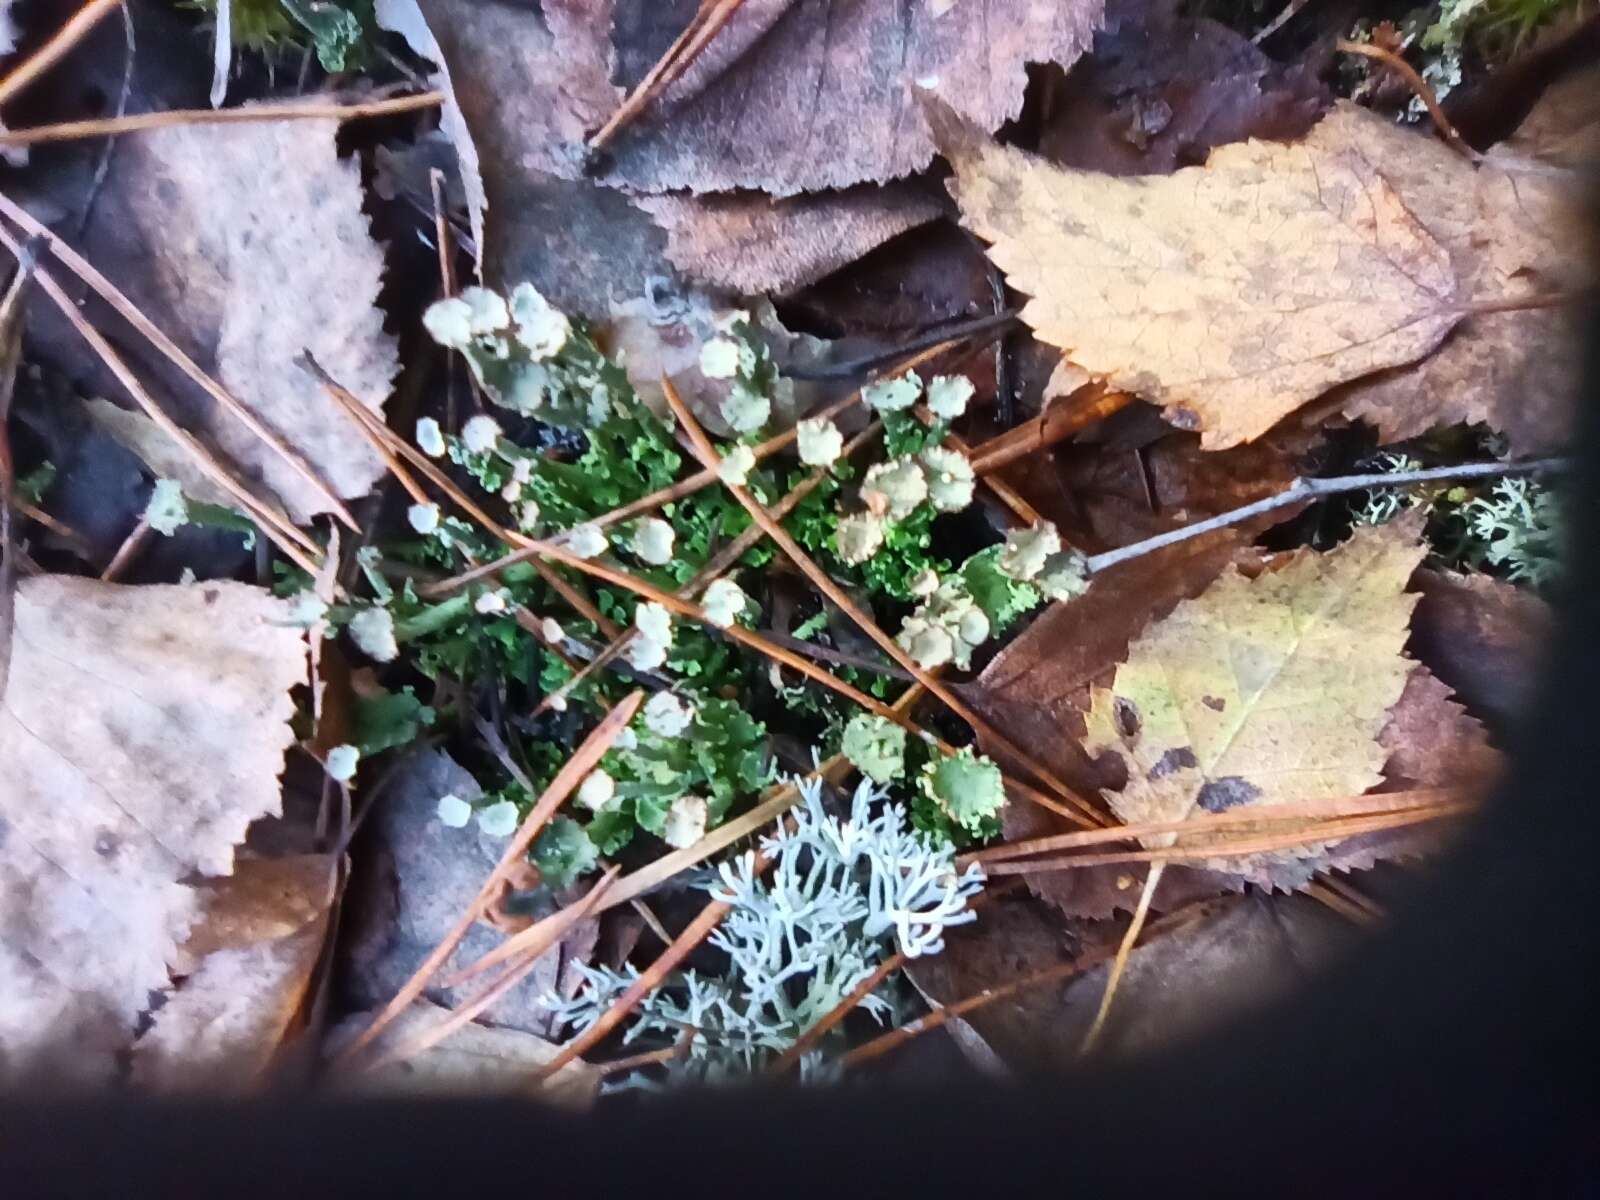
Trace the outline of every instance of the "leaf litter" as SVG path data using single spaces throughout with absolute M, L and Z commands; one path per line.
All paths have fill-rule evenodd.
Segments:
M 1322 56 L 1278 61 L 1237 30 L 1154 1 L 819 5 L 385 0 L 340 24 L 338 95 L 322 26 L 286 21 L 278 46 L 233 46 L 222 125 L 207 118 L 210 31 L 143 2 L 128 11 L 163 52 L 134 51 L 118 111 L 156 113 L 102 154 L 91 130 L 6 172 L 8 246 L 52 227 L 42 266 L 100 299 L 31 306 L 11 421 L 16 646 L 0 729 L 8 924 L 2 1042 L 8 1065 L 155 1090 L 250 1091 L 287 1077 L 343 1088 L 534 1094 L 587 1105 L 603 1080 L 718 1080 L 771 1069 L 827 1080 L 943 1026 L 985 1070 L 1200 1034 L 1209 1018 L 1315 982 L 1315 965 L 1381 915 L 1387 878 L 1448 848 L 1452 828 L 1505 769 L 1497 745 L 1528 692 L 1558 568 L 1559 464 L 1513 460 L 1563 448 L 1573 387 L 1569 299 L 1590 283 L 1571 247 L 1569 173 L 1593 143 L 1581 69 L 1553 82 L 1515 137 L 1476 160 L 1352 102 Z M 66 56 L 116 92 L 123 49 L 107 24 Z M 818 947 L 752 1002 L 789 912 Z M 81 116 L 46 71 L 16 126 Z M 158 584 L 97 583 L 108 556 Z M 363 101 L 427 86 L 407 111 Z M 50 398 L 70 394 L 85 446 Z M 96 531 L 93 549 L 52 508 Z M 285 105 L 308 85 L 329 103 Z

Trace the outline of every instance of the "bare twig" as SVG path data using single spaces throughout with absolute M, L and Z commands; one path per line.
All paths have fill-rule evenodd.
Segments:
M 595 727 L 547 787 L 508 844 L 505 852 L 461 917 L 370 1025 L 340 1052 L 339 1061 L 348 1063 L 424 990 L 431 979 L 482 914 L 489 899 L 522 860 L 532 842 L 548 820 L 600 760 L 636 712 L 644 696 L 638 690 L 624 699 Z
M 1019 320 L 1019 310 L 1008 310 L 1003 312 L 959 322 L 942 324 L 899 345 L 853 359 L 812 366 L 797 364 L 786 367 L 782 372 L 786 377 L 804 380 L 846 379 L 880 370 L 898 363 L 907 355 L 930 351 L 938 351 L 977 335 L 1006 329 Z M 908 368 L 900 366 L 895 373 Z
M 596 151 L 602 148 L 639 115 L 679 78 L 742 5 L 743 0 L 702 0 L 701 6 L 685 29 L 612 115 L 588 140 L 590 151 Z
M 257 123 L 296 119 L 323 119 L 348 120 L 384 116 L 436 107 L 445 101 L 444 93 L 432 91 L 420 94 L 352 104 L 312 101 L 221 109 L 177 110 L 61 123 L 25 129 L 0 131 L 0 146 L 18 146 L 116 135 L 150 129 L 187 125 Z
M 121 5 L 122 0 L 88 0 L 44 45 L 0 80 L 0 107 L 8 102 L 51 68 L 87 36 L 100 21 Z
M 980 476 L 994 472 L 1011 462 L 1054 445 L 1119 411 L 1136 399 L 1132 395 L 1095 385 L 1082 394 L 1068 398 L 1047 408 L 1038 416 L 973 448 L 970 459 L 974 472 Z
M 102 582 L 113 582 L 119 579 L 150 541 L 153 531 L 146 514 L 141 514 L 137 522 L 124 539 L 99 577 Z
M 1339 38 L 1335 44 L 1339 51 L 1363 56 L 1380 61 L 1400 75 L 1426 107 L 1438 131 L 1452 147 L 1474 164 L 1482 163 L 1484 156 L 1469 145 L 1446 116 L 1431 87 L 1403 57 L 1385 48 L 1371 43 L 1361 43 Z
M 1164 862 L 1153 862 L 1149 868 L 1146 880 L 1128 928 L 1120 942 L 1110 968 L 1097 1012 L 1082 1042 L 1080 1053 L 1087 1054 L 1093 1050 L 1108 1018 L 1120 981 L 1131 953 L 1139 939 L 1149 914 L 1151 904 L 1165 866 Z
M 1464 464 L 1390 473 L 1374 473 L 1315 479 L 1300 478 L 1280 493 L 1210 518 L 1113 550 L 1086 558 L 1086 569 L 1091 576 L 1120 563 L 1215 530 L 1235 525 L 1267 512 L 1299 502 L 1368 489 L 1400 487 L 1442 481 L 1560 472 L 1571 468 L 1571 459 L 1548 458 L 1521 462 Z

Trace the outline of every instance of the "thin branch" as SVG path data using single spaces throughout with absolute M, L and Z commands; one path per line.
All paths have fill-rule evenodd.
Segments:
M 103 582 L 112 582 L 117 581 L 148 544 L 154 532 L 149 522 L 147 514 L 141 514 L 138 520 L 120 545 L 98 578 Z
M 811 381 L 852 378 L 859 375 L 880 371 L 897 363 L 906 355 L 929 351 L 938 351 L 967 338 L 1008 328 L 1019 320 L 1020 310 L 1007 310 L 1002 312 L 955 323 L 945 323 L 918 334 L 903 344 L 853 359 L 827 363 L 816 366 L 790 365 L 781 372 L 789 378 Z M 896 369 L 895 374 L 908 368 L 902 366 Z
M 102 19 L 121 6 L 122 0 L 90 0 L 39 49 L 0 80 L 0 106 L 4 105 L 29 86 L 58 62 L 88 35 Z
M 1080 1054 L 1088 1054 L 1093 1050 L 1103 1030 L 1129 958 L 1143 931 L 1154 895 L 1165 868 L 1165 863 L 1153 862 L 1150 867 L 1130 924 L 1119 944 L 1110 968 L 1097 1012 L 1082 1042 Z
M 186 125 L 258 123 L 296 119 L 332 119 L 340 121 L 384 116 L 437 107 L 447 99 L 442 92 L 431 91 L 422 94 L 351 104 L 312 101 L 222 109 L 179 110 L 59 123 L 25 129 L 0 131 L 0 146 L 20 146 L 116 135 L 150 129 Z
M 1563 458 L 1549 458 L 1522 462 L 1465 464 L 1391 473 L 1374 473 L 1315 479 L 1300 478 L 1280 493 L 1213 517 L 1113 550 L 1086 558 L 1086 570 L 1092 575 L 1129 560 L 1215 530 L 1235 525 L 1267 512 L 1299 502 L 1368 489 L 1400 487 L 1442 481 L 1560 472 L 1570 469 L 1573 461 Z
M 535 836 L 605 754 L 635 714 L 644 696 L 637 690 L 620 702 L 589 734 L 545 790 L 506 847 L 504 853 L 460 918 L 369 1026 L 340 1052 L 339 1061 L 348 1063 L 377 1036 L 379 1032 L 416 999 L 481 915 L 499 886 L 523 859 Z
M 1399 55 L 1375 44 L 1354 42 L 1346 39 L 1338 39 L 1335 44 L 1337 50 L 1374 59 L 1384 63 L 1402 77 L 1418 98 L 1422 100 L 1439 132 L 1451 146 L 1474 164 L 1482 163 L 1484 157 L 1464 140 L 1445 114 L 1431 86 Z
M 353 531 L 360 531 L 355 519 L 331 487 L 325 483 L 307 463 L 247 407 L 205 371 L 99 271 L 68 244 L 4 194 L 0 192 L 0 212 L 35 237 L 43 238 L 56 258 L 151 343 L 150 344 L 218 404 L 242 424 L 317 491 L 328 510 Z
M 1131 404 L 1135 397 L 1127 393 L 1107 390 L 1103 385 L 1091 385 L 1085 394 L 1077 394 L 1047 408 L 1036 417 L 973 448 L 970 459 L 975 474 L 982 476 L 998 470 L 1013 461 L 1048 448 L 1074 435 Z
M 1062 782 L 1049 769 L 971 710 L 950 688 L 932 676 L 871 618 L 840 585 L 818 566 L 773 516 L 742 486 L 728 485 L 728 490 L 756 522 L 812 583 L 897 663 L 989 743 L 1025 767 L 1079 813 L 1079 819 L 1097 825 L 1106 823 L 1105 816 Z M 700 424 L 678 394 L 669 379 L 663 378 L 663 389 L 670 406 L 689 435 L 702 462 L 711 470 L 720 466 L 720 458 Z

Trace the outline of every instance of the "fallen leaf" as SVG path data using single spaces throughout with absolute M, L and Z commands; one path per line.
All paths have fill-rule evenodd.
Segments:
M 1230 562 L 1258 562 L 1258 553 L 1243 545 L 1237 534 L 1226 532 L 1190 540 L 1111 568 L 1097 576 L 1088 593 L 1069 604 L 1052 605 L 994 659 L 962 696 L 993 727 L 1007 730 L 1016 742 L 1033 747 L 1043 763 L 1080 794 L 1092 796 L 1123 781 L 1088 758 L 1080 745 L 1092 685 L 1108 683 L 1134 636 L 1184 599 L 1201 593 Z M 1024 876 L 1031 891 L 1070 917 L 1107 918 L 1119 909 L 1131 911 L 1139 895 L 1140 872 L 1115 865 L 1038 873 Z M 1174 864 L 1164 872 L 1152 904 L 1157 911 L 1167 911 L 1191 900 L 1239 886 L 1229 875 Z M 1067 832 L 1077 828 L 1031 804 L 1013 800 L 1002 812 L 1005 840 L 1015 841 Z M 1004 762 L 1004 750 L 987 746 L 985 750 Z
M 940 206 L 910 186 L 892 185 L 882 188 L 857 188 L 835 193 L 774 199 L 759 193 L 734 193 L 708 196 L 666 195 L 643 197 L 636 201 L 668 233 L 666 256 L 690 278 L 744 295 L 783 294 L 811 283 L 852 262 L 899 234 L 941 216 Z
M 1331 102 L 1331 94 L 1308 65 L 1280 66 L 1237 32 L 1213 20 L 1176 15 L 1176 5 L 1135 0 L 1110 0 L 1105 27 L 1095 38 L 1093 49 L 1057 82 L 1038 144 L 1038 153 L 1059 165 L 1121 175 L 1162 174 L 1203 163 L 1213 147 L 1254 138 L 1286 141 L 1305 136 Z
M 1198 1036 L 1216 1024 L 1243 1014 L 1313 982 L 1320 967 L 1353 942 L 1353 927 L 1311 899 L 1297 896 L 1245 896 L 1213 900 L 1196 909 L 1193 921 L 1151 938 L 1132 952 L 1100 1045 L 1114 1053 L 1147 1052 Z M 1105 990 L 1107 965 L 1103 962 L 1058 983 L 1027 989 L 1008 999 L 972 1010 L 966 1018 L 1008 1065 L 1031 1075 L 1042 1067 L 1081 1067 L 1080 1047 Z M 947 1005 L 1075 957 L 1051 938 L 1041 914 L 1020 912 L 1002 919 L 1003 905 L 977 923 L 949 931 L 944 952 L 907 965 L 921 987 L 940 1004 Z
M 350 901 L 346 990 L 352 1006 L 378 1009 L 387 1003 L 443 938 L 472 901 L 504 850 L 504 841 L 482 834 L 475 823 L 460 829 L 445 827 L 436 814 L 439 798 L 452 793 L 471 803 L 482 794 L 474 778 L 442 751 L 420 751 L 388 791 L 371 819 L 374 829 L 365 872 L 353 880 Z M 578 982 L 570 963 L 589 959 L 598 935 L 597 921 L 583 922 L 541 958 L 528 975 L 487 1011 L 486 1018 L 499 1025 L 547 1036 L 553 1023 L 542 999 L 552 991 L 568 991 Z M 444 978 L 500 946 L 504 936 L 481 922 L 471 929 L 441 970 Z M 434 986 L 426 994 L 429 999 L 454 1006 L 483 986 L 481 977 L 455 989 Z M 542 901 L 553 908 L 555 900 L 547 895 Z
M 1502 732 L 1529 710 L 1555 622 L 1551 605 L 1524 588 L 1482 573 L 1461 574 L 1423 569 L 1413 577 L 1412 586 L 1422 594 L 1413 618 L 1409 650 L 1464 701 L 1467 708 Z
M 171 437 L 142 412 L 126 409 L 104 399 L 91 398 L 84 401 L 84 407 L 93 423 L 136 455 L 156 477 L 171 479 L 179 483 L 186 497 L 225 508 L 236 508 L 237 500 L 205 474 Z
M 279 773 L 292 738 L 290 689 L 306 679 L 306 646 L 301 632 L 282 623 L 287 605 L 259 589 L 234 582 L 152 587 L 129 587 L 42 575 L 22 581 L 18 590 L 12 675 L 0 716 L 0 773 L 8 783 L 0 799 L 0 887 L 6 932 L 0 940 L 0 1055 L 10 1072 L 45 1066 L 73 1077 L 104 1079 L 133 1038 L 136 1019 L 168 981 L 168 963 L 200 912 L 199 894 L 182 880 L 232 873 L 233 851 L 252 819 L 279 811 Z
M 848 4 L 746 0 L 704 53 L 642 118 L 611 142 L 608 182 L 645 191 L 758 189 L 778 196 L 887 180 L 923 169 L 935 150 L 911 92 L 916 80 L 987 131 L 1020 114 L 1029 62 L 1073 63 L 1087 47 L 1102 12 L 1103 0 L 989 0 L 940 16 L 924 4 L 885 0 L 855 0 Z
M 1125 787 L 1101 792 L 1117 816 L 1129 824 L 1184 820 L 1198 809 L 1208 812 L 1361 794 L 1379 783 L 1388 753 L 1378 738 L 1414 664 L 1401 655 L 1415 598 L 1403 589 L 1427 549 L 1412 527 L 1360 528 L 1342 545 L 1323 555 L 1305 548 L 1251 580 L 1231 566 L 1197 598 L 1183 602 L 1134 641 L 1110 688 L 1095 687 L 1086 721 L 1085 752 L 1119 759 L 1128 774 Z M 1312 849 L 1204 864 L 1249 875 L 1273 859 L 1314 857 Z M 1151 845 L 1171 845 L 1172 834 L 1150 840 Z
M 1202 431 L 1205 448 L 1219 449 L 1258 437 L 1283 416 L 1338 383 L 1418 359 L 1436 347 L 1461 316 L 1459 288 L 1450 258 L 1386 178 L 1390 159 L 1370 152 L 1374 127 L 1391 132 L 1381 117 L 1340 104 L 1301 142 L 1291 145 L 1254 141 L 1219 147 L 1205 164 L 1165 176 L 1122 178 L 1056 167 L 1013 147 L 999 146 L 930 101 L 928 108 L 956 176 L 949 184 L 968 226 L 991 243 L 990 257 L 1030 299 L 1021 314 L 1040 336 L 1112 386 L 1164 405 L 1173 424 Z
M 541 1072 L 561 1048 L 532 1034 L 511 1029 L 468 1023 L 441 1043 L 415 1056 L 371 1070 L 338 1071 L 330 1081 L 337 1090 L 365 1094 L 473 1098 L 493 1096 L 533 1096 L 564 1107 L 587 1109 L 597 1097 L 601 1076 L 581 1059 L 567 1064 L 546 1082 Z M 448 1009 L 420 1000 L 389 1023 L 370 1047 L 379 1056 L 408 1042 L 448 1016 Z M 329 1034 L 326 1047 L 330 1057 L 371 1023 L 376 1011 L 352 1014 Z
M 1375 425 L 1383 442 L 1404 440 L 1441 425 L 1482 422 L 1505 434 L 1515 454 L 1558 451 L 1570 442 L 1575 397 L 1580 395 L 1583 341 L 1578 304 L 1469 315 L 1433 355 L 1412 367 L 1356 381 L 1329 398 L 1330 407 Z M 1496 169 L 1494 152 L 1476 169 L 1439 141 L 1408 138 L 1401 129 L 1379 122 L 1366 134 L 1372 155 L 1407 206 L 1448 250 L 1465 298 L 1488 301 L 1578 292 L 1589 284 L 1586 255 L 1573 251 L 1582 229 L 1575 217 L 1579 186 L 1559 176 Z M 1592 107 L 1566 102 L 1566 91 L 1551 90 L 1529 116 L 1527 143 L 1512 142 L 1511 151 L 1525 157 L 1565 137 L 1576 139 L 1594 131 Z
M 296 451 L 341 498 L 364 495 L 385 470 L 382 461 L 359 430 L 294 361 L 305 349 L 373 411 L 380 411 L 398 367 L 397 348 L 376 305 L 384 266 L 383 253 L 369 234 L 357 161 L 338 158 L 334 120 L 299 120 L 225 125 L 192 125 L 153 130 L 118 147 L 83 252 L 159 326 Z M 326 500 L 300 474 L 244 426 L 148 351 L 153 371 L 169 382 L 168 394 L 190 400 L 185 427 L 207 435 L 237 463 L 261 478 L 299 522 L 326 508 Z
M 259 1085 L 285 1043 L 302 1008 L 313 971 L 324 945 L 335 876 L 334 862 L 324 854 L 281 859 L 243 859 L 232 876 L 200 886 L 206 912 L 181 949 L 194 964 L 133 1048 L 132 1079 L 140 1086 L 159 1091 L 232 1092 Z

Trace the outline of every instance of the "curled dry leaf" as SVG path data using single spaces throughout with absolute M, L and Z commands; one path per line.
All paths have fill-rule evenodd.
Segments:
M 168 963 L 200 912 L 199 896 L 182 879 L 230 874 L 234 848 L 253 819 L 280 810 L 279 773 L 292 738 L 290 689 L 306 679 L 306 648 L 301 632 L 283 623 L 287 605 L 262 590 L 233 582 L 137 588 L 43 575 L 23 581 L 18 590 L 11 682 L 0 717 L 0 828 L 0 908 L 8 917 L 0 948 L 0 1057 L 13 1072 L 46 1067 L 89 1079 L 107 1077 L 153 993 L 168 986 Z
M 1073 63 L 1087 47 L 1102 14 L 1103 0 L 985 0 L 979 5 L 938 16 L 930 5 L 892 0 L 854 0 L 847 4 L 746 0 L 700 58 L 645 116 L 612 143 L 609 182 L 646 191 L 758 189 L 779 196 L 890 179 L 920 170 L 931 160 L 934 147 L 911 91 L 916 80 L 987 131 L 1020 113 L 1029 62 Z
M 1216 813 L 1257 804 L 1277 804 L 1361 794 L 1379 783 L 1388 752 L 1378 739 L 1414 665 L 1402 655 L 1415 598 L 1403 589 L 1426 550 L 1413 528 L 1391 525 L 1357 531 L 1346 543 L 1323 555 L 1304 549 L 1252 580 L 1230 566 L 1200 597 L 1182 603 L 1133 643 L 1110 688 L 1095 688 L 1086 721 L 1085 751 L 1120 760 L 1128 775 L 1124 788 L 1102 792 L 1117 815 L 1128 824 L 1183 820 L 1198 810 Z M 1306 851 L 1205 864 L 1255 877 L 1274 859 L 1310 857 Z M 1170 846 L 1171 834 L 1150 841 Z
M 636 202 L 668 232 L 667 256 L 680 270 L 694 279 L 742 294 L 783 294 L 811 283 L 852 262 L 902 232 L 937 218 L 942 208 L 912 186 L 892 185 L 881 188 L 857 188 L 835 193 L 775 199 L 755 192 L 707 196 L 666 195 L 643 197 Z
M 176 480 L 187 498 L 227 508 L 235 508 L 237 501 L 202 471 L 174 440 L 142 412 L 127 409 L 103 399 L 91 398 L 84 402 L 85 409 L 94 424 L 137 456 L 156 477 Z
M 200 886 L 206 911 L 182 948 L 183 958 L 194 961 L 188 975 L 162 1006 L 134 1048 L 132 1073 L 135 1083 L 155 1090 L 238 1091 L 261 1083 L 295 1025 L 325 941 L 336 866 L 326 854 L 285 858 L 241 860 L 234 875 Z
M 84 251 L 143 311 L 295 451 L 342 498 L 362 496 L 383 473 L 383 463 L 355 425 L 329 401 L 317 381 L 295 366 L 295 359 L 308 348 L 328 371 L 373 410 L 381 410 L 398 367 L 397 348 L 376 305 L 384 264 L 382 251 L 369 235 L 358 162 L 338 158 L 335 120 L 296 120 L 228 125 L 191 125 L 148 131 L 120 146 L 96 208 Z M 324 509 L 326 501 L 297 471 L 233 417 L 202 396 L 163 362 L 153 367 L 169 380 L 168 394 L 193 401 L 186 428 L 207 435 L 239 465 L 262 478 L 299 522 Z
M 1348 104 L 1337 107 L 1299 144 L 1249 141 L 1216 149 L 1206 164 L 1166 176 L 1121 178 L 1056 167 L 1014 148 L 993 144 L 936 102 L 925 105 L 956 176 L 950 184 L 968 226 L 991 243 L 990 255 L 1015 287 L 1031 296 L 1022 315 L 1040 337 L 1119 390 L 1133 392 L 1164 406 L 1175 425 L 1201 431 L 1206 449 L 1224 448 L 1257 437 L 1290 411 L 1339 383 L 1420 358 L 1434 349 L 1460 317 L 1460 291 L 1451 259 L 1386 178 L 1390 160 L 1370 152 L 1374 127 L 1389 130 L 1384 120 Z
M 1211 148 L 1252 138 L 1286 141 L 1304 136 L 1333 99 L 1310 65 L 1280 66 L 1239 33 L 1215 21 L 1176 15 L 1176 4 L 1143 0 L 1113 0 L 1107 5 L 1106 26 L 1095 38 L 1093 49 L 1058 82 L 1038 144 L 1039 154 L 1060 165 L 1122 175 L 1162 174 L 1203 162 Z
M 1577 304 L 1558 304 L 1526 310 L 1470 314 L 1433 355 L 1412 367 L 1354 382 L 1329 399 L 1346 415 L 1375 425 L 1384 441 L 1401 441 L 1441 425 L 1482 422 L 1505 434 L 1514 453 L 1528 454 L 1560 450 L 1570 442 L 1574 397 L 1580 394 L 1583 344 Z M 1439 141 L 1410 137 L 1406 131 L 1374 118 L 1365 136 L 1372 157 L 1406 205 L 1447 250 L 1466 299 L 1494 301 L 1575 293 L 1590 285 L 1587 254 L 1574 252 L 1583 227 L 1575 218 L 1583 188 L 1576 178 L 1496 168 L 1494 152 L 1476 169 Z M 1527 119 L 1528 137 L 1507 147 L 1514 154 L 1559 153 L 1563 135 L 1574 140 L 1595 134 L 1593 106 L 1566 103 L 1564 91 L 1551 91 Z M 1593 74 L 1578 77 L 1595 86 Z

